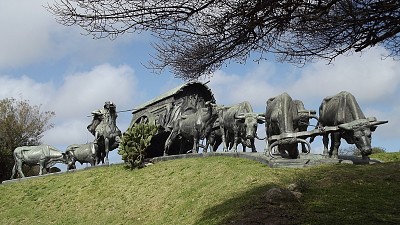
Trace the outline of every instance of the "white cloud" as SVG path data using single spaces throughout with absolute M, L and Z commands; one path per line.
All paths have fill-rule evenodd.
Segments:
M 347 57 L 345 56 L 338 57 L 332 65 L 326 65 L 324 61 L 308 65 L 303 68 L 297 68 L 287 64 L 279 64 L 279 66 L 290 68 L 285 71 L 278 71 L 278 64 L 267 62 L 260 63 L 251 71 L 245 74 L 227 74 L 222 71 L 217 71 L 211 79 L 211 83 L 209 85 L 213 90 L 219 102 L 236 103 L 250 98 L 256 107 L 264 106 L 267 99 L 275 96 L 284 92 L 288 92 L 293 98 L 301 99 L 305 102 L 320 103 L 324 97 L 336 94 L 343 90 L 349 91 L 354 94 L 359 102 L 364 102 L 369 103 L 373 102 L 378 103 L 392 101 L 391 97 L 399 91 L 400 79 L 398 72 L 400 69 L 400 62 L 389 58 L 382 60 L 382 55 L 386 54 L 385 50 L 381 48 L 372 48 L 361 56 L 356 54 Z
M 289 88 L 293 94 L 304 98 L 317 98 L 321 99 L 326 96 L 333 95 L 343 90 L 353 93 L 359 102 L 376 102 L 385 101 L 390 96 L 398 90 L 400 82 L 400 78 L 397 73 L 400 69 L 400 63 L 390 58 L 382 60 L 382 55 L 388 54 L 385 50 L 377 47 L 369 50 L 361 55 L 355 54 L 351 56 L 342 56 L 337 58 L 332 65 L 326 65 L 322 62 L 312 64 L 300 71 L 299 78 Z
M 0 99 L 9 98 L 14 98 L 18 100 L 21 99 L 29 99 L 30 104 L 36 105 L 40 105 L 45 104 L 50 101 L 51 97 L 55 90 L 52 83 L 38 83 L 26 76 L 18 77 L 17 78 L 8 76 L 0 76 Z
M 47 28 L 51 25 L 50 18 L 45 8 L 44 9 L 41 5 L 47 1 L 12 0 L 14 1 L 1 1 L 0 16 L 0 27 L 2 27 L 2 34 L 0 37 L 0 68 L 7 67 L 17 66 L 21 64 L 38 60 L 46 56 L 51 46 L 47 45 L 50 41 L 50 36 Z
M 127 66 L 114 67 L 107 64 L 94 67 L 91 71 L 73 74 L 66 76 L 62 85 L 57 91 L 52 100 L 47 107 L 56 112 L 56 127 L 48 132 L 44 138 L 45 142 L 65 145 L 79 142 L 84 143 L 87 141 L 87 135 L 92 136 L 86 129 L 86 126 L 91 122 L 90 113 L 94 110 L 101 108 L 105 101 L 113 101 L 117 106 L 117 110 L 126 109 L 130 109 L 135 103 L 135 98 L 138 86 L 136 78 L 132 69 Z M 116 123 L 123 132 L 127 127 L 126 123 L 130 123 L 129 119 L 121 118 L 125 124 L 120 126 L 121 119 L 120 116 Z
M 139 93 L 137 79 L 132 68 L 123 65 L 116 67 L 107 64 L 103 64 L 95 67 L 90 71 L 66 75 L 64 80 L 60 87 L 56 87 L 53 83 L 43 83 L 37 82 L 25 76 L 17 78 L 12 78 L 5 76 L 0 76 L 0 98 L 8 98 L 13 97 L 19 99 L 29 100 L 32 105 L 42 105 L 42 110 L 47 111 L 54 111 L 56 116 L 51 122 L 55 124 L 54 128 L 46 132 L 43 140 L 45 143 L 57 146 L 65 146 L 76 143 L 85 143 L 93 138 L 90 133 L 86 130 L 86 126 L 91 122 L 91 118 L 87 116 L 94 110 L 102 107 L 105 101 L 113 101 L 117 106 L 117 110 L 130 109 L 139 102 L 134 97 Z M 130 112 L 118 118 L 117 123 L 122 131 L 126 129 L 130 121 Z
M 27 0 L 18 0 L 8 1 L 2 0 L 0 10 L 0 26 L 2 29 L 2 34 L 0 37 L 0 69 L 15 68 L 44 62 L 49 63 L 62 59 L 72 64 L 83 65 L 86 63 L 96 64 L 101 63 L 110 59 L 117 54 L 117 46 L 123 46 L 139 39 L 137 35 L 124 35 L 115 40 L 111 40 L 107 38 L 98 40 L 93 40 L 92 35 L 84 36 L 85 31 L 76 26 L 66 27 L 56 22 L 56 18 L 45 8 L 49 2 L 45 0 L 37 0 L 33 1 Z
M 227 74 L 222 71 L 218 71 L 211 77 L 209 86 L 212 90 L 214 94 L 218 104 L 230 105 L 245 101 L 249 101 L 255 110 L 260 110 L 261 108 L 265 108 L 265 104 L 267 99 L 276 95 L 282 91 L 282 87 L 276 86 L 270 83 L 269 81 L 275 74 L 275 66 L 271 63 L 265 62 L 260 64 L 253 70 L 245 74 L 240 75 L 238 74 Z
M 114 67 L 108 64 L 104 64 L 94 67 L 91 71 L 72 74 L 65 76 L 63 84 L 57 91 L 49 107 L 58 112 L 57 114 L 63 118 L 73 117 L 77 116 L 90 115 L 91 111 L 103 105 L 105 101 L 109 100 L 115 102 L 118 107 L 132 107 L 134 96 L 134 91 L 137 84 L 133 70 L 127 66 Z

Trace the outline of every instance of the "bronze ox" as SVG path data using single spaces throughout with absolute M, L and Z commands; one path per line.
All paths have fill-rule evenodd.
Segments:
M 298 100 L 293 100 L 286 92 L 273 98 L 268 99 L 267 104 L 265 118 L 265 127 L 268 140 L 268 153 L 272 158 L 272 149 L 278 146 L 278 150 L 282 157 L 288 154 L 290 158 L 299 158 L 298 143 L 302 143 L 303 148 L 303 152 L 308 153 L 311 148 L 310 143 L 303 138 L 296 136 L 296 132 L 303 131 L 307 129 L 309 118 L 317 118 L 313 112 L 305 109 L 302 102 Z M 274 139 L 271 137 L 279 135 L 280 139 Z M 305 144 L 308 148 L 306 151 Z
M 57 163 L 67 163 L 67 158 L 66 154 L 49 145 L 41 145 L 39 146 L 26 146 L 18 147 L 14 150 L 13 154 L 15 162 L 12 171 L 11 179 L 13 179 L 17 171 L 21 177 L 25 177 L 22 171 L 22 166 L 25 164 L 31 166 L 39 165 L 40 167 L 39 172 L 39 176 L 43 174 L 44 167 L 48 173 L 50 168 Z
M 317 120 L 317 122 L 319 118 L 316 115 L 316 111 L 314 110 L 309 110 L 305 109 L 304 104 L 301 100 L 293 100 L 293 102 L 297 109 L 298 117 L 297 126 L 296 124 L 294 125 L 295 129 L 295 132 L 298 132 L 307 131 L 308 127 L 309 125 L 310 127 L 310 118 L 313 118 Z M 305 143 L 301 143 L 303 153 L 307 153 L 309 151 L 306 149 L 306 145 Z
M 181 139 L 181 147 L 180 154 L 182 150 L 183 142 L 186 140 L 193 143 L 192 153 L 197 153 L 199 148 L 199 140 L 204 138 L 208 136 L 211 131 L 212 125 L 218 117 L 218 113 L 216 105 L 210 102 L 205 103 L 206 108 L 201 108 L 192 114 L 184 115 L 179 116 L 178 119 L 173 122 L 172 130 L 165 143 L 164 155 L 168 155 L 171 144 L 179 138 Z
M 245 101 L 238 104 L 228 107 L 224 107 L 220 108 L 218 121 L 214 127 L 219 126 L 219 129 L 215 129 L 208 138 L 208 142 L 212 147 L 215 152 L 221 142 L 222 143 L 224 152 L 229 150 L 227 149 L 231 149 L 236 153 L 238 144 L 242 144 L 243 152 L 245 152 L 247 147 L 251 148 L 252 152 L 256 152 L 256 148 L 254 144 L 255 137 L 259 139 L 257 135 L 257 130 L 258 124 L 261 124 L 265 122 L 264 114 L 254 113 L 252 108 L 249 102 Z
M 340 145 L 340 140 L 341 138 L 345 139 L 348 144 L 355 144 L 356 146 L 361 152 L 362 157 L 365 158 L 371 154 L 371 135 L 378 125 L 386 123 L 389 121 L 377 121 L 376 118 L 366 118 L 355 98 L 351 93 L 343 91 L 336 95 L 324 98 L 320 106 L 319 111 L 320 118 L 319 119 L 319 125 L 322 129 L 326 126 L 338 126 L 339 130 L 331 133 L 331 146 L 329 152 L 328 151 L 329 138 L 327 133 L 323 134 L 323 138 L 324 150 L 323 154 L 327 157 L 338 158 L 338 149 Z
M 72 169 L 76 169 L 76 167 L 75 163 L 78 162 L 82 164 L 85 163 L 90 163 L 91 166 L 95 166 L 97 161 L 98 163 L 97 157 L 99 157 L 97 154 L 98 152 L 95 144 L 91 142 L 92 143 L 82 144 L 75 144 L 68 146 L 65 152 L 68 158 L 67 169 L 68 170 Z

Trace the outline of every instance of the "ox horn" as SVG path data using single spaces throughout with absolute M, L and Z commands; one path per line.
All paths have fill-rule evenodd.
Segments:
M 263 113 L 258 113 L 257 116 L 258 123 L 265 123 L 265 114 Z
M 338 125 L 339 128 L 346 130 L 352 130 L 352 126 L 348 123 L 346 123 Z
M 313 118 L 317 120 L 318 121 L 319 119 L 317 115 L 316 116 L 316 111 L 314 110 L 299 110 L 298 112 L 299 114 L 307 116 L 309 118 Z
M 378 120 L 374 117 L 371 117 L 367 118 L 369 122 L 370 127 L 371 126 L 375 126 L 383 124 L 388 123 L 388 121 L 376 121 Z
M 383 124 L 388 123 L 388 121 L 375 121 L 370 123 L 371 126 L 375 126 Z
M 246 116 L 242 113 L 238 114 L 240 115 L 235 115 L 235 119 L 244 119 L 245 117 Z
M 318 121 L 319 121 L 319 117 L 316 115 L 310 115 L 309 118 L 313 118 L 317 120 Z

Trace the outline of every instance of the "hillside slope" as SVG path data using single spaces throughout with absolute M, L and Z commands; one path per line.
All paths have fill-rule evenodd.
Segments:
M 176 160 L 161 162 L 139 170 L 130 170 L 121 165 L 96 168 L 26 180 L 19 182 L 0 185 L 0 224 L 155 224 L 338 224 L 400 224 L 400 218 L 398 214 L 400 207 L 400 166 L 399 162 L 370 165 L 329 165 L 300 169 L 271 169 L 259 163 L 245 159 L 225 157 L 208 157 Z M 297 201 L 283 201 L 272 202 L 267 199 L 267 191 L 274 187 L 285 188 L 291 184 L 295 184 L 302 197 Z

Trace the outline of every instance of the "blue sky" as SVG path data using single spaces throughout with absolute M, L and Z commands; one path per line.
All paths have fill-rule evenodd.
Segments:
M 83 31 L 78 27 L 65 27 L 57 23 L 53 17 L 43 6 L 47 1 L 12 0 L 12 1 L 0 0 L 0 26 L 2 30 L 0 38 L 0 98 L 28 99 L 31 104 L 42 105 L 43 110 L 55 111 L 56 117 L 51 121 L 56 126 L 44 134 L 43 142 L 63 150 L 70 144 L 85 143 L 94 139 L 86 129 L 91 120 L 90 112 L 101 107 L 107 99 L 115 102 L 118 110 L 131 109 L 183 83 L 166 70 L 156 75 L 144 67 L 154 51 L 150 45 L 151 36 L 145 33 L 139 34 L 126 34 L 114 40 L 105 39 L 95 40 L 90 36 L 80 35 Z M 390 58 L 382 59 L 386 51 L 378 46 L 362 53 L 339 57 L 329 66 L 326 61 L 317 62 L 301 68 L 288 64 L 275 62 L 272 56 L 268 61 L 257 63 L 251 60 L 244 64 L 229 63 L 213 74 L 208 85 L 212 89 L 218 104 L 230 105 L 247 100 L 252 104 L 254 111 L 265 112 L 265 100 L 287 91 L 295 99 L 303 100 L 306 108 L 317 110 L 323 98 L 345 90 L 354 94 L 366 116 L 374 116 L 381 120 L 389 120 L 389 123 L 381 126 L 373 133 L 372 145 L 383 147 L 388 151 L 400 151 L 400 107 L 399 103 L 400 91 L 400 62 Z M 116 123 L 123 132 L 128 127 L 131 117 L 131 113 L 121 113 Z M 314 153 L 322 150 L 322 139 L 317 139 L 312 145 Z M 114 150 L 111 155 L 112 161 L 119 161 L 120 158 Z M 257 145 L 259 152 L 264 148 L 265 142 L 259 141 Z M 259 125 L 259 136 L 265 136 L 264 127 Z

